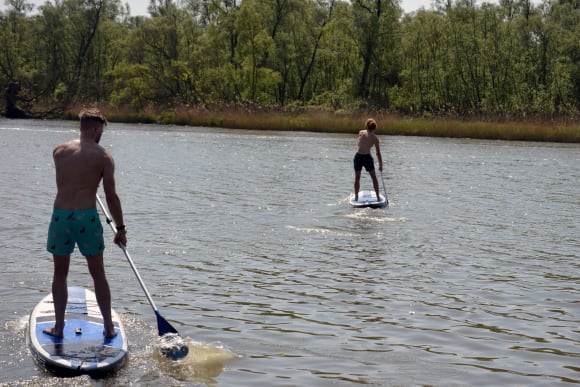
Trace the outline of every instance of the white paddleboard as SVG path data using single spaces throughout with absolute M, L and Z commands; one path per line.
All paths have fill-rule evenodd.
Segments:
M 352 207 L 357 208 L 383 208 L 386 204 L 386 200 L 384 196 L 380 194 L 378 199 L 374 190 L 360 190 L 358 196 L 358 200 L 355 201 L 355 196 L 352 194 L 349 202 Z
M 69 287 L 65 318 L 64 338 L 56 338 L 43 332 L 43 329 L 53 327 L 55 322 L 54 308 L 52 294 L 45 297 L 36 305 L 30 316 L 28 341 L 33 355 L 38 364 L 58 376 L 75 376 L 86 374 L 95 378 L 104 377 L 122 367 L 126 360 L 128 351 L 127 338 L 121 321 L 117 313 L 112 309 L 112 317 L 117 335 L 111 339 L 105 339 L 103 332 L 103 320 L 97 303 L 95 294 L 90 290 L 79 287 Z

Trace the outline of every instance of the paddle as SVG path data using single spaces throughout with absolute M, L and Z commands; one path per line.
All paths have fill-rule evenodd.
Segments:
M 389 202 L 388 203 L 388 198 L 386 188 L 384 181 L 383 173 L 384 172 L 380 171 L 381 178 L 385 195 L 385 201 L 387 206 Z
M 166 320 L 162 317 L 148 291 L 138 271 L 125 246 L 121 244 L 118 245 L 122 250 L 136 276 L 136 277 L 156 315 L 159 334 L 162 338 L 166 339 L 166 344 L 170 345 L 162 347 L 162 353 L 167 357 L 173 360 L 177 360 L 185 357 L 188 353 L 188 347 L 183 342 L 183 340 L 175 340 L 176 335 L 179 337 L 177 330 Z M 103 212 L 107 222 L 115 234 L 117 232 L 114 222 L 108 213 L 100 198 L 97 193 L 96 197 L 100 207 Z M 169 334 L 173 334 L 170 336 L 164 337 Z

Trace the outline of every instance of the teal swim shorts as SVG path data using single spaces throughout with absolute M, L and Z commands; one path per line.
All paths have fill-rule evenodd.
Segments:
M 49 228 L 47 242 L 47 251 L 55 255 L 70 255 L 73 251 L 76 243 L 83 256 L 87 257 L 96 255 L 104 251 L 103 228 L 96 208 L 83 210 L 62 210 L 54 208 Z

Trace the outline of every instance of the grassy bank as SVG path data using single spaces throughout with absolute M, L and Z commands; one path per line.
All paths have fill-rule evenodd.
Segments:
M 386 135 L 403 135 L 439 137 L 486 139 L 580 143 L 580 122 L 568 123 L 557 123 L 549 121 L 503 122 L 448 119 L 427 119 L 405 118 L 392 115 L 374 114 L 352 114 L 325 112 L 294 113 L 278 112 L 253 112 L 237 110 L 229 111 L 215 111 L 191 109 L 181 109 L 170 112 L 159 113 L 147 111 L 138 112 L 132 111 L 124 111 L 102 108 L 110 122 L 137 123 L 154 123 L 172 125 L 197 126 L 243 129 L 325 132 L 332 133 L 354 133 L 363 128 L 365 119 L 371 116 L 377 120 L 378 126 L 377 134 Z M 77 119 L 78 110 L 67 112 L 67 118 Z

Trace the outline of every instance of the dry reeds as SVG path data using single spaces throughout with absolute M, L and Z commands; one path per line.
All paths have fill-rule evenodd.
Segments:
M 424 119 L 400 117 L 395 115 L 364 113 L 336 113 L 325 111 L 292 112 L 270 111 L 257 111 L 239 108 L 223 110 L 180 107 L 182 108 L 156 113 L 149 108 L 139 112 L 101 108 L 110 122 L 139 123 L 155 123 L 173 125 L 215 127 L 238 129 L 322 132 L 337 133 L 356 133 L 364 127 L 365 120 L 370 117 L 375 118 L 378 124 L 377 133 L 385 135 L 398 135 L 440 137 L 532 141 L 542 141 L 580 143 L 580 123 L 564 124 L 547 121 L 527 122 L 515 122 L 471 121 L 449 118 Z M 68 111 L 66 118 L 77 117 L 78 113 Z

